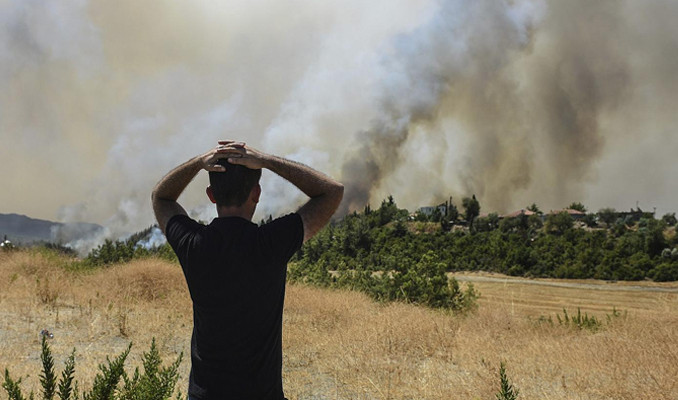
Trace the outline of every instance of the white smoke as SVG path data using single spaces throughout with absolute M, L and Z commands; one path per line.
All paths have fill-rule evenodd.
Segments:
M 166 243 L 167 243 L 166 237 L 159 228 L 153 227 L 150 233 L 146 239 L 141 240 L 137 242 L 136 246 L 142 247 L 148 250 L 159 247 Z
M 345 213 L 393 194 L 400 205 L 409 208 L 476 193 L 484 210 L 508 211 L 535 202 L 543 209 L 555 209 L 580 200 L 592 210 L 607 206 L 625 209 L 637 204 L 663 212 L 674 211 L 677 139 L 674 106 L 678 101 L 678 51 L 677 4 L 658 0 L 633 1 L 477 0 L 273 1 L 147 0 L 45 2 L 30 0 L 0 2 L 0 158 L 6 171 L 0 202 L 7 211 L 66 222 L 89 221 L 105 225 L 103 233 L 79 239 L 84 249 L 107 237 L 115 239 L 151 225 L 150 189 L 170 168 L 212 147 L 219 138 L 241 139 L 256 147 L 306 163 L 337 178 L 346 185 Z M 262 199 L 256 219 L 293 211 L 304 198 L 296 189 L 265 172 Z M 216 214 L 204 195 L 207 176 L 201 173 L 179 200 L 191 214 L 209 222 Z

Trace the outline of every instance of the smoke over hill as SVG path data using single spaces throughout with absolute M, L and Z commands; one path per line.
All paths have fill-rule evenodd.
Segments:
M 70 243 L 77 244 L 76 241 L 81 240 L 85 237 L 97 237 L 103 235 L 105 228 L 96 224 L 76 222 L 61 223 L 38 219 L 34 219 L 23 215 L 11 214 L 0 214 L 0 241 L 6 237 L 15 244 L 30 244 L 36 242 L 46 242 L 62 244 Z
M 398 0 L 317 2 L 313 1 L 130 1 L 81 0 L 70 2 L 0 2 L 0 136 L 0 156 L 5 170 L 0 200 L 4 210 L 64 221 L 88 220 L 103 223 L 111 234 L 141 229 L 153 222 L 148 199 L 151 186 L 174 165 L 212 146 L 217 138 L 240 138 L 259 148 L 306 162 L 342 180 L 347 187 L 343 213 L 393 194 L 400 205 L 410 208 L 454 196 L 476 194 L 485 210 L 507 211 L 536 201 L 544 210 L 582 201 L 594 210 L 603 207 L 657 206 L 659 212 L 674 210 L 677 138 L 674 105 L 678 103 L 678 53 L 677 2 L 600 1 Z M 290 211 L 297 194 L 272 176 L 265 176 L 260 216 Z M 203 189 L 191 188 L 181 200 L 205 219 Z M 207 185 L 202 175 L 197 186 Z

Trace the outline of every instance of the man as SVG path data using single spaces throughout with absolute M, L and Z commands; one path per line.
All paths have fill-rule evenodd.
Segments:
M 343 186 L 331 178 L 307 166 L 256 150 L 241 142 L 219 141 L 217 147 L 180 165 L 167 174 L 155 187 L 152 194 L 152 203 L 157 221 L 178 257 L 182 267 L 193 303 L 194 325 L 191 343 L 192 366 L 189 381 L 189 399 L 284 399 L 282 384 L 282 319 L 287 261 L 298 249 L 327 223 L 343 198 Z M 261 192 L 259 177 L 263 168 L 269 169 L 298 187 L 309 199 L 298 211 L 261 226 L 251 223 Z M 176 199 L 201 169 L 209 171 L 210 179 L 207 195 L 216 206 L 218 216 L 207 227 L 189 218 Z

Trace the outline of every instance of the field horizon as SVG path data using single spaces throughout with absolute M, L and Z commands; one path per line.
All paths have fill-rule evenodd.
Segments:
M 462 284 L 476 276 L 492 276 L 498 280 L 475 279 L 474 284 L 481 295 L 476 312 L 459 314 L 403 303 L 378 304 L 362 293 L 315 288 L 296 284 L 288 284 L 283 326 L 283 375 L 286 397 L 294 399 L 494 399 L 499 389 L 499 365 L 504 361 L 510 381 L 520 390 L 519 399 L 678 399 L 678 334 L 678 292 L 623 289 L 631 286 L 678 289 L 678 283 L 622 282 L 618 283 L 581 281 L 582 287 L 532 283 L 493 274 L 463 274 L 459 277 Z M 100 363 L 121 353 L 131 341 L 134 345 L 126 366 L 131 373 L 155 337 L 161 355 L 168 363 L 184 352 L 177 388 L 185 394 L 190 360 L 188 356 L 192 314 L 190 300 L 179 265 L 152 258 L 86 271 L 69 271 L 69 259 L 46 251 L 0 252 L 0 370 L 8 369 L 13 378 L 23 378 L 24 390 L 38 390 L 40 359 L 40 330 L 47 329 L 55 335 L 50 341 L 58 374 L 71 350 L 76 348 L 76 377 L 84 390 L 89 387 Z M 600 321 L 599 329 L 582 329 L 557 323 L 565 308 L 571 316 L 579 310 Z M 579 283 L 553 279 L 531 281 L 550 283 Z M 0 399 L 8 398 L 1 390 Z

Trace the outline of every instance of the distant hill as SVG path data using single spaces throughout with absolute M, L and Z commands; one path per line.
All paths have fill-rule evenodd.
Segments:
M 35 242 L 46 241 L 64 244 L 70 241 L 87 235 L 91 235 L 99 233 L 104 228 L 97 224 L 77 222 L 78 223 L 62 223 L 39 219 L 30 218 L 24 215 L 14 214 L 0 214 L 0 240 L 6 235 L 9 240 L 17 244 L 29 244 Z

